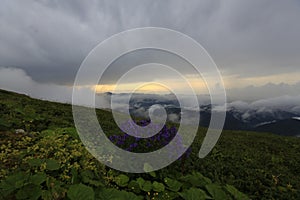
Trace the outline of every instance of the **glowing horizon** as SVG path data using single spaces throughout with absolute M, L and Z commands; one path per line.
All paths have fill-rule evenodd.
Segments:
M 280 75 L 274 75 L 255 77 L 247 77 L 243 78 L 236 75 L 228 76 L 224 76 L 223 78 L 225 89 L 234 89 L 243 88 L 249 86 L 254 86 L 259 87 L 268 84 L 282 84 L 280 83 L 289 84 L 295 84 L 299 82 L 300 73 L 287 73 Z M 129 83 L 123 84 L 118 86 L 118 90 L 116 90 L 116 84 L 107 84 L 97 85 L 91 86 L 93 90 L 97 93 L 103 93 L 107 92 L 118 93 L 125 93 L 132 90 L 134 88 L 138 88 L 135 92 L 148 93 L 154 93 L 167 94 L 171 92 L 166 87 L 162 87 L 160 84 L 156 84 L 154 81 L 139 88 L 137 87 L 146 83 L 141 82 Z M 198 77 L 192 77 L 192 76 L 187 79 L 197 95 L 198 94 L 208 93 L 206 85 L 204 81 Z M 184 93 L 185 89 L 182 83 L 175 79 L 166 79 L 169 84 L 177 88 Z M 239 84 L 237 86 L 236 82 L 238 80 Z M 159 83 L 159 80 L 156 81 Z

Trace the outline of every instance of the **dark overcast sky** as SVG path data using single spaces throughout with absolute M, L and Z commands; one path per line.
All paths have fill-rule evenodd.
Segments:
M 283 74 L 285 74 L 280 82 L 288 83 L 297 81 L 297 75 L 300 75 L 300 0 L 251 0 L 247 1 L 233 0 L 222 1 L 218 0 L 208 0 L 204 1 L 194 0 L 185 1 L 173 0 L 154 1 L 136 0 L 103 0 L 99 1 L 93 0 L 89 1 L 75 0 L 43 0 L 37 1 L 25 0 L 2 0 L 0 8 L 0 67 L 15 67 L 23 70 L 25 74 L 38 83 L 65 84 L 72 84 L 79 66 L 87 54 L 100 42 L 112 35 L 128 29 L 147 26 L 156 26 L 174 29 L 190 36 L 206 48 L 218 66 L 225 77 L 234 77 L 241 80 L 249 80 L 245 83 L 252 86 L 251 81 L 259 80 L 265 83 L 272 82 Z M 271 77 L 264 79 L 259 77 Z

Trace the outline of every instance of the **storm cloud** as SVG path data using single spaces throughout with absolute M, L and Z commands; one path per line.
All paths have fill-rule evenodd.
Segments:
M 83 59 L 97 44 L 113 34 L 132 28 L 147 26 L 155 26 L 169 28 L 185 33 L 195 39 L 207 49 L 221 70 L 226 75 L 237 75 L 242 77 L 299 72 L 300 55 L 300 25 L 298 21 L 300 17 L 300 3 L 296 0 L 281 1 L 277 0 L 261 1 L 262 0 L 246 1 L 233 0 L 225 1 L 181 1 L 177 0 L 155 1 L 145 1 L 133 0 L 129 1 L 115 0 L 104 1 L 56 0 L 30 1 L 2 0 L 0 10 L 0 66 L 22 68 L 30 77 L 39 82 L 46 82 L 64 84 L 72 84 L 76 73 Z

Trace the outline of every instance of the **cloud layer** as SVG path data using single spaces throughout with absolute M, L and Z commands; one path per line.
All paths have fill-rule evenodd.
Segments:
M 228 109 L 235 108 L 239 110 L 257 109 L 264 108 L 271 109 L 276 108 L 300 113 L 300 95 L 299 88 L 300 82 L 294 85 L 282 84 L 269 84 L 259 87 L 252 86 L 247 89 L 231 89 L 228 93 Z M 0 89 L 4 89 L 27 94 L 33 97 L 38 98 L 62 102 L 72 102 L 72 92 L 73 88 L 72 86 L 68 86 L 53 84 L 42 84 L 35 81 L 21 69 L 13 68 L 6 68 L 0 67 Z M 136 95 L 135 98 L 136 102 L 142 102 L 146 99 L 157 99 L 157 102 L 163 101 L 174 105 L 175 99 L 174 95 L 166 95 L 148 94 L 146 95 Z M 109 108 L 109 102 L 110 98 L 106 93 L 101 95 L 97 95 L 96 105 L 100 107 Z M 85 99 L 85 95 L 89 94 L 94 91 L 92 87 L 88 87 L 77 88 L 81 93 L 82 98 L 80 101 L 82 105 L 90 105 L 88 101 Z M 199 95 L 198 100 L 200 105 L 206 105 L 210 103 L 210 99 L 209 95 Z M 190 105 L 190 99 L 188 95 L 182 97 L 186 104 L 191 108 L 195 105 Z M 127 94 L 120 94 L 117 98 L 121 103 Z M 119 108 L 125 107 L 120 103 Z
M 17 67 L 24 70 L 34 81 L 64 84 L 72 84 L 76 73 L 82 61 L 91 49 L 105 39 L 113 34 L 132 28 L 147 26 L 156 26 L 174 29 L 182 32 L 192 37 L 205 47 L 212 56 L 224 75 L 236 75 L 240 77 L 255 77 L 273 74 L 290 73 L 299 73 L 300 36 L 300 3 L 296 0 L 276 1 L 270 0 L 264 1 L 258 0 L 248 1 L 230 0 L 225 2 L 220 0 L 212 1 L 202 1 L 192 0 L 188 2 L 177 0 L 153 1 L 144 1 L 136 0 L 126 1 L 120 0 L 82 1 L 78 0 L 70 1 L 64 0 L 20 1 L 2 0 L 0 10 L 0 66 L 11 67 Z

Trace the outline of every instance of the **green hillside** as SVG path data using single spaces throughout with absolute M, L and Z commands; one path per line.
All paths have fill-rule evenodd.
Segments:
M 0 199 L 68 199 L 72 200 L 105 199 L 125 199 L 185 199 L 190 200 L 217 199 L 300 199 L 300 138 L 279 136 L 271 134 L 240 131 L 223 131 L 221 138 L 212 152 L 204 160 L 197 157 L 206 128 L 199 128 L 198 134 L 191 148 L 182 158 L 171 165 L 154 173 L 134 174 L 123 173 L 104 166 L 89 154 L 80 141 L 73 122 L 71 105 L 33 99 L 28 96 L 0 90 Z M 117 137 L 122 134 L 115 124 L 109 111 L 97 110 L 98 120 L 108 137 Z M 143 142 L 133 150 L 138 152 L 146 148 Z M 120 146 L 126 148 L 132 148 L 130 139 Z M 166 131 L 171 130 L 177 124 L 167 124 Z M 160 148 L 159 144 L 154 143 L 150 148 Z M 20 130 L 16 133 L 16 129 L 23 129 L 24 133 Z

